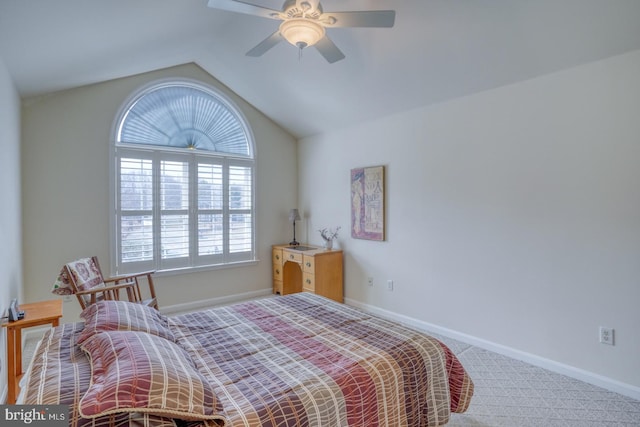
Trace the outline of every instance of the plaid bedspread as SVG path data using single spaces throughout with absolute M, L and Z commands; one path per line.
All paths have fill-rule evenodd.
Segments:
M 473 391 L 473 383 L 453 353 L 442 343 L 419 332 L 309 293 L 301 293 L 275 298 L 269 298 L 176 317 L 172 326 L 180 344 L 187 349 L 200 371 L 217 384 L 216 391 L 223 404 L 229 426 L 277 426 L 435 426 L 447 423 L 451 411 L 462 412 L 468 407 Z
M 280 297 L 269 298 L 172 317 L 169 323 L 179 345 L 187 351 L 197 369 L 212 385 L 224 409 L 222 414 L 228 426 L 311 426 L 326 427 L 349 426 L 433 426 L 446 424 L 451 412 L 465 412 L 473 393 L 473 383 L 458 360 L 444 344 L 417 331 L 309 293 L 301 293 Z M 146 414 L 118 414 L 105 419 L 85 420 L 78 415 L 76 406 L 90 382 L 90 361 L 75 344 L 83 323 L 64 325 L 47 333 L 36 353 L 22 403 L 71 404 L 70 425 L 118 425 L 175 426 L 177 421 Z M 204 424 L 191 422 L 190 426 Z

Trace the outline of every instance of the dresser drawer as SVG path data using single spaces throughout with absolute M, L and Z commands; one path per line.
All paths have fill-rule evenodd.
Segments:
M 280 249 L 273 249 L 272 252 L 272 263 L 275 265 L 280 264 L 278 265 L 282 265 L 283 261 L 282 259 L 283 255 L 283 251 Z
M 305 272 L 314 273 L 315 269 L 315 261 L 314 257 L 310 256 L 304 256 L 303 259 L 303 271 Z
M 300 253 L 296 253 L 287 251 L 283 251 L 283 262 L 290 261 L 295 262 L 299 264 L 302 264 L 303 255 Z
M 283 279 L 283 266 L 281 265 L 274 264 L 273 267 L 273 280 L 276 281 L 282 281 Z
M 315 279 L 314 275 L 307 272 L 303 273 L 303 289 L 304 291 L 315 292 Z

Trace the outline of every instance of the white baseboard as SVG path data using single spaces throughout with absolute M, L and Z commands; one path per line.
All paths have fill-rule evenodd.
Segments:
M 533 365 L 586 382 L 640 401 L 640 387 L 629 384 L 591 372 L 506 346 L 446 328 L 360 302 L 356 300 L 345 298 L 345 303 L 385 318 L 396 321 L 421 330 L 437 334 L 522 361 Z
M 159 309 L 163 314 L 170 315 L 185 313 L 215 306 L 225 305 L 237 302 L 264 297 L 272 295 L 272 288 L 256 291 L 255 291 L 208 299 L 162 307 Z

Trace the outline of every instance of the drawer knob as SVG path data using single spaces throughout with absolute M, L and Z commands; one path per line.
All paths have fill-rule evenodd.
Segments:
M 275 257 L 276 260 L 279 260 L 280 258 L 279 254 L 278 256 L 277 254 Z
M 310 278 L 309 280 L 308 278 L 306 281 L 307 284 L 310 284 L 311 282 Z
M 311 263 L 309 262 L 307 262 L 306 265 L 307 267 L 311 267 Z
M 276 274 L 279 274 L 280 272 L 277 268 L 276 270 Z
M 290 259 L 294 259 L 294 255 L 292 253 L 290 256 Z

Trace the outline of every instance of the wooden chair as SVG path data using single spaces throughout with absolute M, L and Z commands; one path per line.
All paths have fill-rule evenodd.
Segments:
M 115 277 L 105 279 L 102 275 L 97 257 L 84 258 L 73 261 L 64 265 L 52 292 L 59 294 L 73 294 L 77 297 L 82 309 L 100 300 L 120 300 L 123 295 L 131 302 L 140 303 L 158 309 L 158 305 L 152 278 L 153 270 L 134 274 Z M 147 291 L 143 293 L 140 286 L 146 283 L 148 287 Z

